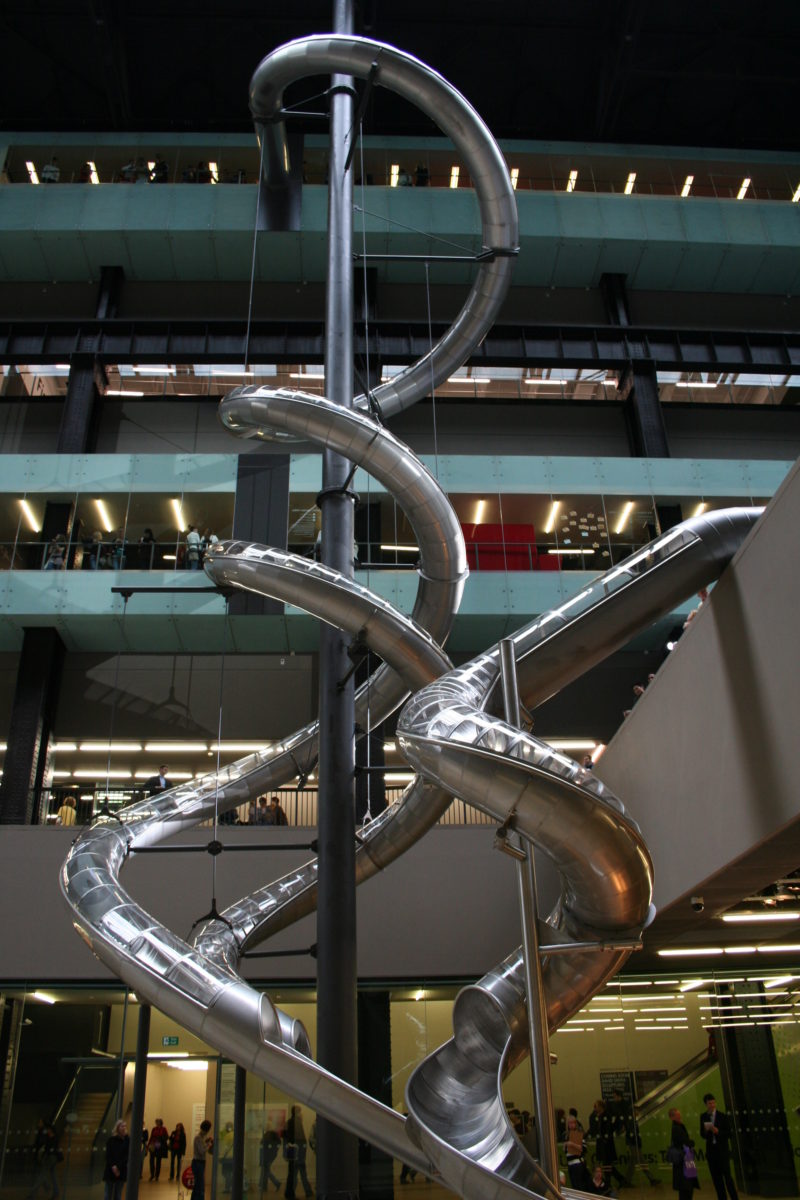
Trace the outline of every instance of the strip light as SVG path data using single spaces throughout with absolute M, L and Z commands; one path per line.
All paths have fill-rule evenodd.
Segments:
M 567 380 L 558 378 L 530 377 L 526 377 L 523 382 L 530 385 L 538 385 L 563 387 L 568 382 L 574 382 L 571 380 Z
M 561 505 L 561 501 L 554 500 L 552 503 L 550 511 L 543 532 L 550 535 L 553 532 L 557 515 Z
M 680 381 L 675 383 L 675 387 L 679 388 L 694 389 L 715 389 L 719 385 L 715 382 L 707 381 Z
M 26 499 L 19 499 L 20 506 L 32 532 L 37 533 L 41 532 L 41 524 L 39 523 Z
M 26 161 L 26 168 L 28 172 L 31 184 L 39 185 L 40 181 L 35 165 L 32 161 Z
M 778 911 L 727 913 L 723 914 L 721 918 L 724 923 L 752 923 L 786 921 L 795 921 L 800 919 L 800 912 L 788 912 L 780 910 Z
M 90 170 L 90 180 L 92 184 L 99 186 L 100 182 L 95 162 L 91 160 L 88 160 L 87 164 Z
M 746 176 L 743 180 L 741 185 L 737 194 L 737 200 L 741 200 L 745 198 L 747 192 L 751 184 L 751 178 Z
M 451 168 L 451 172 L 449 185 L 451 189 L 457 189 L 459 185 L 460 168 L 457 164 Z
M 512 190 L 516 190 L 517 188 L 519 177 L 520 169 L 516 167 L 511 169 L 510 175 Z M 800 192 L 800 189 L 797 190 Z
M 593 555 L 596 551 L 591 548 L 570 548 L 566 549 L 548 549 L 546 553 L 558 556 L 583 555 Z
M 394 188 L 398 186 L 399 172 L 399 164 L 391 164 L 390 171 L 390 187 Z
M 615 534 L 621 534 L 634 508 L 634 501 L 627 501 L 624 506 L 620 517 L 614 530 Z
M 569 173 L 569 178 L 566 186 L 566 190 L 569 194 L 574 191 L 578 176 L 578 170 L 571 170 Z
M 185 532 L 186 528 L 187 528 L 182 511 L 181 501 L 174 497 L 170 502 L 175 515 L 178 529 L 181 532 Z
M 111 522 L 106 508 L 105 503 L 102 499 L 96 499 L 95 503 L 103 528 L 106 533 L 111 533 L 113 530 L 113 526 Z
M 699 517 L 707 510 L 708 506 L 707 502 L 699 502 L 692 516 L 694 518 Z
M 300 373 L 290 373 L 290 378 L 300 380 L 324 380 L 324 372 L 302 372 Z
M 212 184 L 217 184 L 219 180 L 218 164 L 215 162 L 209 162 L 208 166 L 211 174 L 211 180 Z
M 800 199 L 800 186 L 799 184 L 791 198 L 791 203 L 797 203 Z
M 196 753 L 207 752 L 209 746 L 204 742 L 159 742 L 155 741 L 146 743 L 144 749 L 146 753 L 164 754 L 177 753 Z
M 91 742 L 87 741 L 80 744 L 80 752 L 111 753 L 134 753 L 141 752 L 143 746 L 139 743 L 122 741 L 105 743 L 99 742 Z
M 686 176 L 684 184 L 680 194 L 684 198 L 689 196 L 694 179 L 694 176 L 690 174 Z
M 478 525 L 482 523 L 482 520 L 485 509 L 485 505 L 486 503 L 484 499 L 479 499 L 477 504 L 474 524 Z
M 107 389 L 105 393 L 106 396 L 133 397 L 143 397 L 145 393 L 139 390 L 131 390 Z
M 632 172 L 628 175 L 624 191 L 624 195 L 629 195 L 633 192 L 636 179 L 636 172 Z
M 419 552 L 419 546 L 411 544 L 381 544 L 379 548 L 383 551 L 392 552 Z
M 36 990 L 31 994 L 31 998 L 50 1005 L 53 1005 L 57 1003 L 57 998 L 47 993 Z

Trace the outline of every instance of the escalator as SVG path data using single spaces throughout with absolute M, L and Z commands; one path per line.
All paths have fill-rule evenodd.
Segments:
M 673 1101 L 684 1091 L 701 1080 L 713 1070 L 718 1068 L 717 1054 L 712 1044 L 684 1063 L 659 1084 L 634 1104 L 635 1121 L 641 1122 L 654 1115 L 657 1111 Z

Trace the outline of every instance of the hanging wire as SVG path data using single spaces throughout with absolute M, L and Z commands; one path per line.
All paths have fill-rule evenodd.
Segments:
M 467 256 L 475 255 L 474 248 L 470 246 L 465 246 L 451 240 L 432 233 L 428 230 L 424 230 L 412 225 L 408 225 L 390 217 L 383 213 L 378 213 L 355 206 L 356 210 L 364 215 L 370 216 L 382 221 L 388 225 L 392 225 L 405 231 L 417 234 L 429 241 L 439 243 L 455 249 Z
M 366 258 L 366 220 L 364 203 L 365 199 L 365 174 L 363 136 L 363 121 L 360 121 L 358 130 L 361 177 L 360 187 L 362 204 L 361 209 L 363 279 L 363 293 L 366 381 L 369 401 L 372 391 L 372 384 L 370 366 L 370 342 L 367 263 Z M 372 736 L 371 713 L 371 673 L 368 653 L 366 686 L 367 696 L 366 719 L 366 809 L 362 818 L 362 829 L 372 821 L 371 802 L 372 797 L 371 780 L 371 742 Z M 370 540 L 371 526 L 370 490 L 371 486 L 371 476 L 367 473 L 367 532 L 368 562 L 371 557 L 371 544 Z
M 225 597 L 225 613 L 223 625 L 223 633 L 218 704 L 218 726 L 213 825 L 213 841 L 217 842 L 219 789 L 223 711 L 223 696 L 229 614 L 229 599 Z M 217 856 L 212 853 L 212 911 L 216 906 L 216 868 Z
M 257 238 L 258 234 L 260 215 L 265 140 L 262 135 L 260 148 L 259 171 L 257 193 L 257 200 L 253 244 L 247 321 L 244 360 L 244 371 L 248 370 L 249 366 L 250 340 L 253 306 L 256 263 Z

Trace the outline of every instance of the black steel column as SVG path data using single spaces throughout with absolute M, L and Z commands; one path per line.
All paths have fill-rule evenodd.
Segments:
M 29 824 L 37 821 L 40 794 L 46 768 L 49 744 L 55 715 L 65 650 L 58 632 L 52 627 L 25 628 L 8 734 L 3 776 L 0 788 L 0 824 Z
M 322 625 L 320 647 L 319 857 L 317 1040 L 319 1063 L 350 1083 L 357 1082 L 354 788 L 354 688 L 352 679 L 339 688 L 350 668 L 346 639 L 338 630 Z M 352 171 L 345 172 L 346 142 L 353 120 L 352 78 L 335 74 L 332 80 L 329 179 L 328 264 L 326 301 L 325 394 L 341 406 L 352 407 L 353 393 Z M 322 560 L 327 565 L 351 576 L 353 569 L 353 495 L 346 487 L 351 464 L 328 450 L 323 454 L 323 489 L 319 499 L 322 516 Z M 357 1138 L 321 1117 L 317 1123 L 317 1189 L 322 1200 L 358 1195 Z M 353 0 L 334 0 L 333 27 L 335 34 L 353 32 Z
M 628 386 L 626 405 L 626 415 L 632 453 L 638 457 L 662 458 L 671 457 L 658 392 L 656 365 L 651 362 L 637 362 L 630 365 L 624 381 Z
M 151 1013 L 151 1006 L 143 1004 L 140 1008 L 137 1037 L 132 1105 L 129 1129 L 130 1142 L 128 1164 L 126 1200 L 138 1200 L 142 1156 L 145 1152 L 142 1143 L 142 1132 L 144 1120 Z
M 70 372 L 57 443 L 57 452 L 61 454 L 73 453 L 79 454 L 94 450 L 99 414 L 99 396 L 104 384 L 101 367 L 92 353 L 73 353 L 70 358 Z
M 237 1065 L 235 1069 L 234 1095 L 233 1162 L 233 1169 L 231 1185 L 231 1200 L 243 1200 L 244 1192 L 244 1163 L 246 1092 L 247 1070 Z

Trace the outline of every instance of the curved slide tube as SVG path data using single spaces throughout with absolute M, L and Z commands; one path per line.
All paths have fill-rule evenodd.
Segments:
M 463 540 L 454 515 L 437 484 L 411 453 L 364 412 L 366 397 L 351 412 L 301 393 L 244 388 L 225 399 L 222 415 L 227 427 L 244 436 L 308 437 L 360 464 L 384 484 L 408 515 L 420 547 L 420 587 L 413 614 L 407 618 L 367 589 L 317 564 L 260 546 L 235 541 L 216 546 L 205 564 L 210 577 L 298 605 L 358 636 L 385 660 L 358 698 L 358 723 L 381 720 L 413 691 L 398 728 L 400 744 L 420 774 L 401 799 L 365 829 L 356 859 L 359 882 L 388 865 L 434 823 L 455 794 L 478 806 L 548 853 L 560 867 L 562 898 L 550 918 L 554 939 L 577 942 L 575 949 L 546 960 L 548 1019 L 554 1029 L 618 969 L 627 951 L 588 952 L 580 946 L 635 939 L 650 916 L 651 868 L 641 834 L 615 798 L 589 772 L 496 717 L 498 671 L 496 648 L 454 672 L 441 648 L 454 618 L 466 574 Z M 524 1054 L 527 1041 L 524 993 L 518 952 L 456 999 L 454 1038 L 422 1064 L 408 1084 L 409 1122 L 310 1061 L 305 1030 L 236 976 L 241 953 L 312 910 L 316 899 L 315 861 L 240 901 L 187 945 L 151 917 L 120 887 L 119 874 L 129 855 L 308 771 L 315 760 L 317 729 L 314 725 L 221 771 L 126 810 L 116 822 L 99 823 L 78 838 L 62 870 L 61 883 L 78 931 L 98 956 L 140 995 L 240 1064 L 419 1170 L 434 1173 L 464 1197 L 508 1197 L 541 1188 L 541 1175 L 508 1126 L 500 1092 L 501 1076 Z M 431 355 L 373 394 L 385 415 L 402 409 L 461 364 L 487 330 L 508 287 L 510 256 L 516 249 L 516 209 L 503 158 L 472 108 L 435 72 L 393 48 L 355 38 L 333 36 L 292 42 L 268 57 L 253 76 L 252 107 L 259 125 L 275 117 L 287 84 L 308 74 L 335 71 L 365 76 L 376 62 L 375 80 L 426 106 L 464 154 L 479 196 L 486 246 L 501 253 L 483 264 L 464 310 Z M 720 571 L 753 520 L 753 513 L 734 512 L 686 523 L 515 635 L 523 699 L 534 704 L 578 674 L 575 658 L 590 666 Z M 280 121 L 263 127 L 273 168 L 279 163 Z

